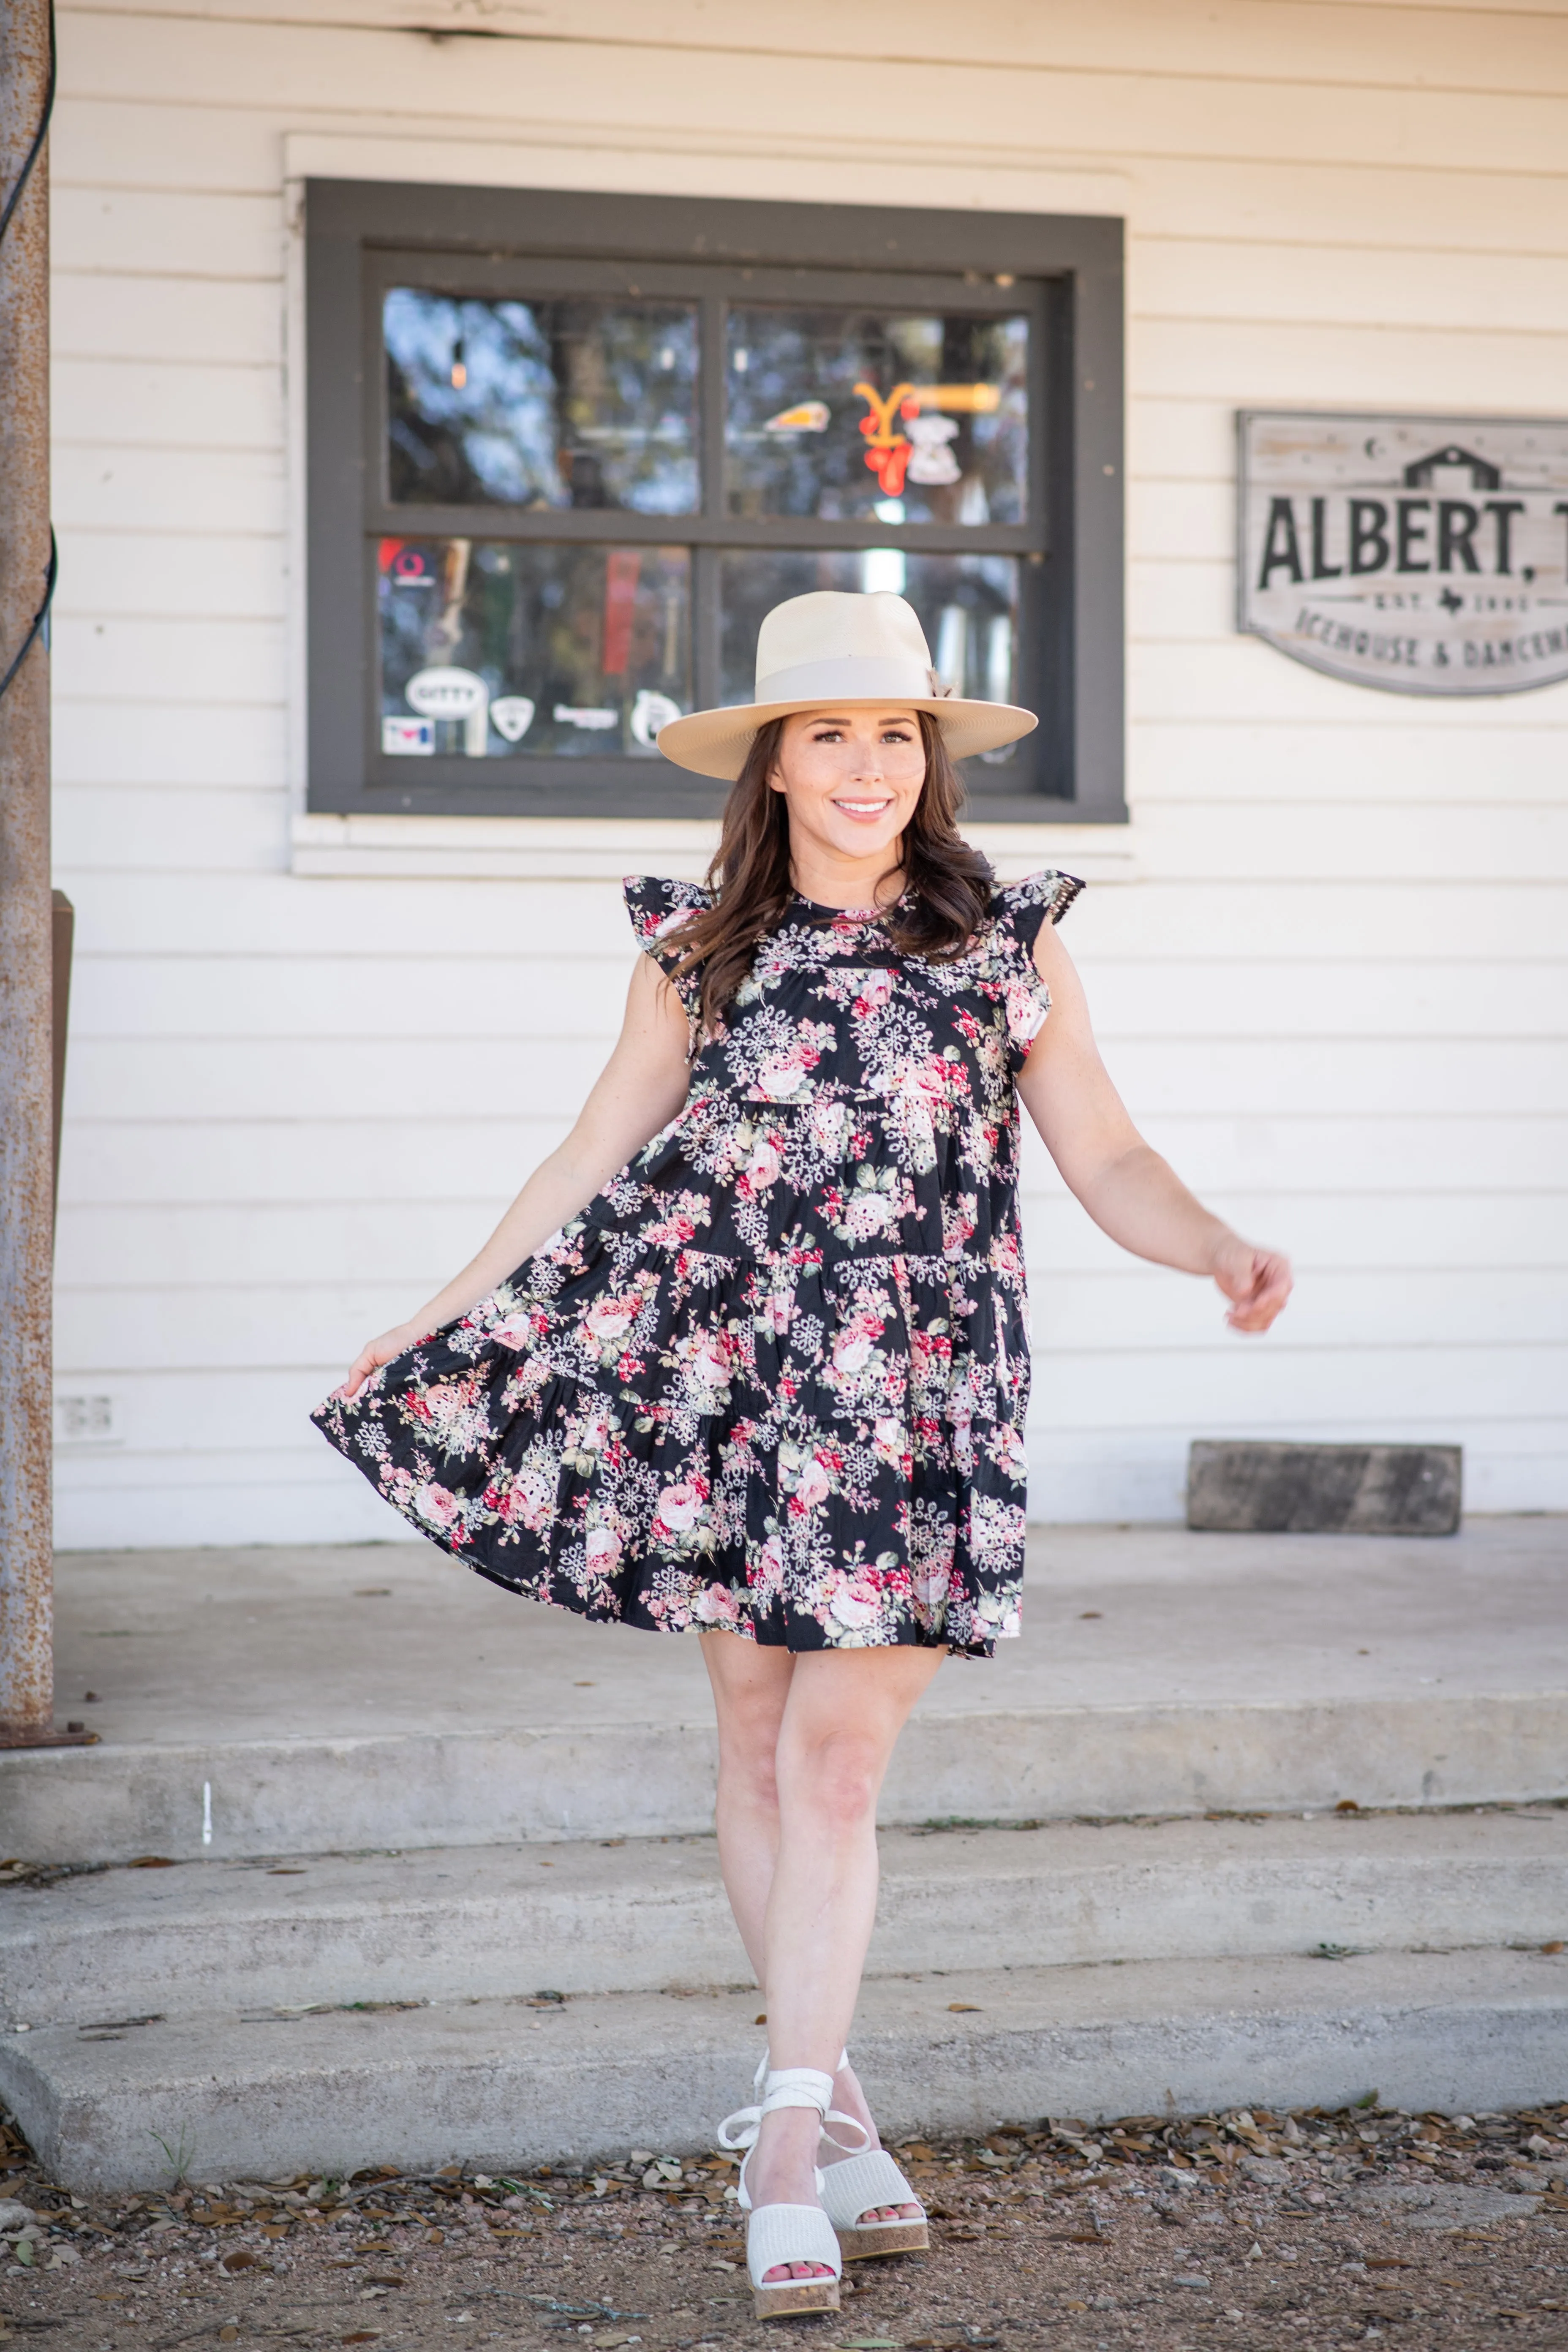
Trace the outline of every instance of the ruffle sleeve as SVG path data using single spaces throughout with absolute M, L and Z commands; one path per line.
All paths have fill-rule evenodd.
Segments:
M 1022 1066 L 1050 1010 L 1050 994 L 1036 966 L 1033 950 L 1043 923 L 1058 924 L 1085 887 L 1082 880 L 1056 869 L 1045 869 L 1020 881 L 998 887 L 993 895 L 992 908 L 996 935 L 1008 968 L 1005 979 L 1010 1056 L 1016 1073 Z
M 683 950 L 672 937 L 690 914 L 711 906 L 711 893 L 700 883 L 651 877 L 629 877 L 623 879 L 623 894 L 638 947 L 647 953 L 671 981 L 691 1022 L 699 1015 L 701 971 L 700 966 L 681 975 L 676 972 Z

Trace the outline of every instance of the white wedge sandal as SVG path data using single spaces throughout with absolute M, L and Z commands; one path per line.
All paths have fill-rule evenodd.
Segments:
M 847 2155 L 819 2171 L 819 2197 L 832 2224 L 845 2262 L 930 2251 L 929 2223 L 922 2206 L 919 2218 L 863 2221 L 860 2216 L 879 2208 L 922 2202 L 888 2150 L 868 2147 L 859 2153 Z M 768 2056 L 765 2051 L 754 2082 L 759 2092 L 767 2074 Z M 853 2120 L 836 2114 L 825 2117 L 825 2137 L 834 2139 L 826 2124 Z M 840 2054 L 840 2069 L 849 2063 L 847 2049 Z M 868 2138 L 863 2126 L 854 2125 Z
M 745 2173 L 764 2115 L 788 2107 L 815 2108 L 823 2123 L 855 2123 L 831 2110 L 832 2075 L 809 2068 L 766 2070 L 764 2059 L 759 2103 L 728 2116 L 719 2126 L 717 2139 L 721 2148 L 744 2150 L 738 2189 L 739 2203 L 747 2215 L 747 2265 L 757 2320 L 838 2311 L 842 2258 L 837 2230 L 821 2204 L 752 2206 Z M 820 2264 L 830 2275 L 768 2281 L 766 2273 L 773 2268 L 799 2263 Z M 815 2175 L 818 2197 L 824 2192 L 824 2176 L 819 2168 Z

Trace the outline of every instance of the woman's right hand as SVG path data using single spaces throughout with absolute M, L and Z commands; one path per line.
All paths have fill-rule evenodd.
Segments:
M 355 1359 L 344 1381 L 331 1392 L 334 1397 L 348 1401 L 353 1399 L 374 1371 L 405 1351 L 426 1335 L 424 1327 L 416 1323 L 406 1323 L 391 1329 L 367 1343 Z

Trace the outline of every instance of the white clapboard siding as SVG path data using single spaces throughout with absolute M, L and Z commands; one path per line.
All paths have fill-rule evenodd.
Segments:
M 1513 1191 L 1562 1190 L 1568 1140 L 1568 1119 L 1544 1115 L 1456 1118 L 1453 1114 L 1391 1116 L 1257 1114 L 1245 1107 L 1204 1118 L 1191 1113 L 1143 1115 L 1143 1133 L 1194 1188 L 1319 1185 L 1327 1192 L 1438 1192 L 1485 1186 L 1501 1199 Z
M 203 963 L 199 993 L 180 955 L 79 959 L 72 982 L 72 1035 L 80 1039 L 188 1035 L 293 1037 L 326 1023 L 364 1038 L 467 1035 L 526 1043 L 570 1020 L 584 1032 L 610 1037 L 618 1023 L 632 968 L 629 954 L 575 958 L 569 965 L 535 956 L 519 940 L 508 955 L 490 950 L 421 960 L 417 985 L 408 986 L 406 960 L 314 956 L 278 959 L 240 956 Z M 1184 957 L 1176 987 L 1153 985 L 1165 961 L 1077 959 L 1100 1041 L 1143 1037 L 1559 1037 L 1568 1024 L 1568 963 L 1473 961 L 1457 953 L 1430 962 L 1253 961 L 1241 1001 L 1231 965 Z
M 1295 874 L 1353 880 L 1447 879 L 1459 875 L 1505 885 L 1518 875 L 1568 881 L 1568 805 L 1515 804 L 1501 796 L 1507 785 L 1500 779 L 1500 797 L 1468 809 L 1451 804 L 1425 808 L 1415 821 L 1408 807 L 1363 803 L 1330 850 L 1321 810 L 1310 801 L 1257 807 L 1232 803 L 1211 804 L 1194 796 L 1184 804 L 1156 803 L 1140 811 L 1140 851 L 1149 877 L 1170 881 L 1190 875 L 1210 880 L 1249 879 L 1283 866 Z
M 283 716 L 279 709 L 248 705 L 237 696 L 228 704 L 179 711 L 179 724 L 164 728 L 135 701 L 57 705 L 55 722 L 57 780 L 54 800 L 55 860 L 77 873 L 182 868 L 195 875 L 280 865 L 279 818 L 287 799 L 277 782 L 260 781 L 276 768 Z M 127 740 L 115 748 L 133 774 L 112 784 L 76 784 L 68 780 L 88 764 L 82 750 L 113 739 L 121 728 Z M 201 757 L 216 726 L 231 732 L 221 765 Z M 162 781 L 143 793 L 134 789 L 134 767 Z M 174 854 L 159 845 L 177 839 Z
M 1322 326 L 1277 319 L 1258 321 L 1149 320 L 1139 322 L 1134 344 L 1139 360 L 1175 394 L 1229 400 L 1237 406 L 1431 409 L 1435 381 L 1442 382 L 1445 408 L 1497 408 L 1525 415 L 1552 413 L 1562 384 L 1568 334 L 1555 319 L 1532 334 L 1496 331 L 1472 335 L 1458 331 L 1365 326 L 1352 333 L 1326 333 Z
M 570 1118 L 607 1039 L 576 1026 L 531 1043 L 424 1036 L 394 1044 L 356 1035 L 351 1024 L 328 1020 L 308 1039 L 193 1037 L 79 1042 L 74 1082 L 105 1118 L 184 1118 L 199 1108 L 207 1118 L 284 1118 L 301 1098 L 331 1105 L 341 1119 L 377 1118 L 415 1096 L 475 1104 L 507 1088 L 525 1088 L 534 1111 Z M 1256 1117 L 1420 1115 L 1568 1115 L 1568 1055 L 1546 1040 L 1301 1040 L 1286 1057 L 1273 1041 L 1163 1038 L 1148 1042 L 1124 1038 L 1107 1052 L 1110 1071 L 1136 1117 L 1226 1116 L 1240 1102 Z
M 260 805 L 254 795 L 269 791 L 275 810 L 283 806 L 279 774 L 285 754 L 287 714 L 279 702 L 236 699 L 227 705 L 163 705 L 132 698 L 81 700 L 62 697 L 57 710 L 55 731 L 56 773 L 62 786 L 78 786 L 101 794 L 98 814 L 111 829 L 100 831 L 74 856 L 74 844 L 62 851 L 76 865 L 118 870 L 120 846 L 110 795 L 129 786 L 214 788 L 222 793 L 249 787 L 253 797 L 231 810 L 237 824 L 226 855 L 200 861 L 213 866 L 250 867 L 281 862 L 245 841 L 245 813 Z M 197 862 L 189 846 L 184 863 Z
M 294 1120 L 110 1121 L 71 1118 L 61 1157 L 61 1201 L 90 1209 L 101 1202 L 199 1203 L 206 1201 L 369 1202 L 455 1197 L 490 1204 L 493 1221 L 537 1162 L 563 1139 L 570 1120 L 532 1116 L 523 1101 L 500 1101 L 489 1120 L 443 1103 L 412 1115 L 405 1106 L 378 1120 L 336 1121 L 321 1104 Z M 63 1257 L 57 1267 L 62 1284 L 73 1277 Z
M 330 947 L 335 953 L 450 954 L 465 938 L 490 943 L 526 940 L 542 954 L 568 955 L 624 943 L 626 917 L 615 885 L 401 879 L 340 884 L 237 871 L 225 877 L 221 892 L 195 890 L 181 877 L 142 872 L 107 877 L 87 870 L 80 878 L 81 907 L 92 916 L 82 940 L 83 951 L 164 952 L 286 955 Z M 1221 885 L 1205 877 L 1132 888 L 1108 886 L 1090 893 L 1072 910 L 1070 938 L 1075 954 L 1228 957 L 1367 954 L 1431 958 L 1451 950 L 1459 929 L 1469 955 L 1560 957 L 1568 930 L 1568 886 L 1525 877 L 1477 888 L 1461 871 L 1448 883 L 1317 880 L 1264 876 Z
M 57 440 L 53 467 L 53 502 L 57 524 L 75 530 L 155 533 L 276 535 L 286 527 L 285 477 L 281 452 L 264 448 L 242 455 L 233 450 L 149 448 L 101 441 L 85 445 Z
M 138 1360 L 148 1370 L 177 1370 L 204 1362 L 238 1371 L 248 1366 L 322 1360 L 418 1307 L 405 1286 L 383 1278 L 374 1283 L 233 1281 L 205 1285 L 186 1282 L 64 1293 L 57 1332 L 58 1360 L 68 1365 L 101 1348 L 110 1363 Z M 1568 1267 L 1548 1276 L 1534 1270 L 1318 1274 L 1306 1277 L 1287 1325 L 1268 1338 L 1268 1360 L 1422 1347 L 1445 1349 L 1457 1323 L 1464 1324 L 1471 1349 L 1546 1349 L 1568 1367 Z M 1035 1344 L 1053 1356 L 1084 1363 L 1108 1353 L 1230 1355 L 1237 1346 L 1264 1355 L 1223 1325 L 1224 1303 L 1211 1286 L 1163 1270 L 1132 1266 L 1111 1275 L 1059 1273 L 1037 1286 L 1033 1308 Z M 422 1296 L 429 1296 L 442 1278 L 438 1264 L 427 1273 Z M 1559 1388 L 1559 1402 L 1568 1410 L 1568 1390 Z
M 61 549 L 69 548 L 73 593 L 61 599 L 65 610 L 110 614 L 277 619 L 284 613 L 284 547 L 279 529 L 203 532 L 120 532 L 77 529 L 64 535 Z
M 491 1117 L 443 1104 L 434 1117 L 420 1104 L 374 1119 L 343 1120 L 320 1104 L 295 1120 L 110 1120 L 77 1111 L 68 1072 L 67 1129 L 61 1158 L 61 1201 L 90 1207 L 107 1202 L 388 1201 L 456 1197 L 493 1200 L 498 1211 L 537 1161 L 562 1139 L 571 1121 L 533 1114 L 531 1097 L 495 1100 Z M 1204 1191 L 1321 1189 L 1326 1196 L 1478 1192 L 1496 1200 L 1501 1215 L 1514 1193 L 1563 1192 L 1568 1119 L 1542 1116 L 1519 1118 L 1255 1117 L 1240 1112 L 1208 1118 L 1145 1118 L 1144 1132 L 1189 1183 Z
M 1002 17 L 976 9 L 956 16 L 945 0 L 910 0 L 900 13 L 900 54 L 929 65 L 993 62 L 1015 70 L 1045 66 L 1079 73 L 1122 70 L 1131 53 L 1149 73 L 1301 78 L 1303 36 L 1311 42 L 1315 79 L 1325 84 L 1405 89 L 1411 78 L 1411 35 L 1400 16 L 1408 0 L 1356 13 L 1332 46 L 1321 41 L 1321 15 L 1310 6 L 1210 6 L 1201 16 L 1147 0 L 1100 11 L 1047 7 Z M 1426 87 L 1563 91 L 1568 81 L 1559 29 L 1563 11 L 1550 1 L 1521 16 L 1516 0 L 1435 0 L 1420 6 L 1420 78 Z M 487 32 L 645 45 L 650 40 L 700 49 L 712 37 L 705 0 L 543 0 L 543 5 L 491 0 L 483 17 Z M 792 12 L 792 39 L 805 53 L 882 63 L 886 53 L 879 20 L 860 18 L 827 0 L 810 0 Z M 473 27 L 472 0 L 336 0 L 334 22 L 367 27 L 416 26 L 462 34 Z M 173 16 L 310 25 L 321 13 L 307 0 L 177 0 L 161 12 Z M 725 47 L 770 56 L 778 44 L 775 25 L 739 10 L 724 26 Z M 1487 19 L 1491 12 L 1506 15 L 1520 37 L 1501 44 Z M 101 14 L 140 15 L 142 0 L 100 0 Z
M 1447 728 L 1444 705 L 1411 706 L 1408 719 L 1363 736 L 1349 709 L 1336 724 L 1286 725 L 1258 719 L 1198 723 L 1142 721 L 1129 730 L 1133 793 L 1142 824 L 1160 802 L 1301 800 L 1331 814 L 1325 822 L 1342 827 L 1350 812 L 1378 802 L 1401 805 L 1413 830 L 1421 824 L 1427 805 L 1537 802 L 1560 805 L 1563 794 L 1563 725 L 1539 715 L 1542 698 L 1534 694 L 1519 697 L 1502 741 L 1489 740 L 1479 755 L 1470 736 Z
M 185 708 L 282 701 L 287 687 L 287 652 L 282 621 L 237 617 L 221 621 L 190 616 L 151 618 L 121 614 L 95 617 L 66 612 L 53 621 L 53 644 L 57 667 L 71 681 L 71 694 L 56 696 L 56 709 L 81 701 L 180 703 Z
M 633 953 L 614 884 L 303 878 L 288 873 L 289 629 L 283 142 L 292 133 L 377 139 L 383 154 L 505 155 L 510 184 L 1052 209 L 1050 172 L 1094 172 L 1125 191 L 1129 236 L 1129 751 L 1136 881 L 1091 889 L 1068 927 L 1111 1068 L 1152 1142 L 1239 1228 L 1293 1250 L 1301 1281 L 1290 1315 L 1260 1344 L 1226 1333 L 1213 1286 L 1141 1265 L 1100 1236 L 1026 1136 L 1025 1207 L 1039 1349 L 1030 1439 L 1037 1511 L 1063 1517 L 1174 1516 L 1190 1437 L 1222 1433 L 1458 1441 L 1472 1508 L 1568 1508 L 1568 688 L 1436 706 L 1342 686 L 1233 634 L 1235 410 L 1251 404 L 1558 413 L 1568 377 L 1568 9 L 1416 0 L 1360 10 L 1115 0 L 1100 9 L 904 6 L 891 58 L 880 26 L 820 0 L 800 0 L 786 45 L 754 10 L 715 27 L 699 0 L 500 0 L 485 29 L 533 38 L 433 41 L 416 27 L 463 29 L 455 0 L 105 0 L 61 14 L 61 100 L 53 133 L 56 508 L 64 560 L 54 645 L 58 876 L 79 908 L 58 1247 L 60 1390 L 112 1398 L 113 1441 L 59 1451 L 60 1534 L 75 1544 L 406 1539 L 408 1531 L 304 1422 L 367 1330 L 409 1310 L 470 1253 L 530 1167 L 559 1140 L 613 1035 Z M 823 65 L 874 56 L 879 119 L 868 142 L 862 72 Z
M 175 449 L 282 450 L 284 436 L 284 397 L 279 371 L 243 367 L 173 367 L 159 362 L 74 361 L 56 355 L 50 371 L 56 443 L 109 451 L 138 444 Z
M 451 1170 L 442 1197 L 431 1200 L 234 1200 L 221 1203 L 65 1203 L 58 1235 L 76 1291 L 141 1286 L 386 1284 L 405 1297 L 410 1312 L 474 1254 L 491 1227 L 500 1202 L 477 1194 L 463 1198 L 464 1171 Z M 1467 1283 L 1497 1268 L 1539 1272 L 1549 1285 L 1561 1279 L 1561 1200 L 1550 1192 L 1513 1194 L 1503 1203 L 1489 1191 L 1322 1194 L 1208 1187 L 1208 1203 L 1247 1234 L 1289 1247 L 1300 1276 L 1411 1271 Z M 1130 1263 L 1064 1192 L 1026 1195 L 1031 1243 L 1029 1279 L 1036 1296 L 1047 1301 L 1060 1275 L 1122 1276 Z
M 203 281 L 199 299 L 193 299 L 188 278 L 141 273 L 122 277 L 109 271 L 57 270 L 52 286 L 52 339 L 62 357 L 131 362 L 148 359 L 173 365 L 275 366 L 283 299 L 280 275 L 266 280 Z
M 1220 239 L 1289 247 L 1317 241 L 1334 250 L 1563 255 L 1568 247 L 1562 213 L 1544 190 L 1542 201 L 1521 206 L 1520 179 L 1505 166 L 1472 171 L 1411 172 L 1392 157 L 1368 163 L 1277 157 L 1255 152 L 1248 156 L 1139 156 L 1136 164 L 1140 242 L 1170 238 Z M 1149 396 L 1167 396 L 1167 387 L 1144 386 Z M 1406 37 L 1420 42 L 1426 26 Z
M 1288 1431 L 1296 1420 L 1353 1435 L 1387 1419 L 1438 1438 L 1457 1419 L 1560 1421 L 1568 1412 L 1568 1347 L 1505 1345 L 1444 1347 L 1420 1342 L 1313 1350 L 1227 1334 L 1205 1347 L 1138 1347 L 1086 1351 L 1041 1347 L 1035 1367 L 1033 1424 L 1038 1430 L 1114 1430 L 1152 1424 L 1204 1435 L 1260 1428 Z M 109 1393 L 127 1432 L 121 1459 L 149 1447 L 162 1452 L 276 1451 L 298 1444 L 308 1474 L 321 1442 L 303 1419 L 343 1376 L 351 1353 L 384 1318 L 343 1316 L 340 1347 L 327 1346 L 318 1360 L 273 1365 L 235 1361 L 226 1350 L 213 1363 L 130 1369 L 109 1363 L 80 1369 L 63 1354 L 58 1371 L 65 1393 Z
M 1367 731 L 1406 723 L 1404 697 L 1357 688 L 1295 661 L 1289 664 L 1283 690 L 1276 684 L 1281 656 L 1257 637 L 1236 637 L 1224 642 L 1173 646 L 1159 642 L 1141 644 L 1130 675 L 1130 705 L 1134 718 L 1169 720 L 1204 717 L 1215 702 L 1244 719 L 1268 714 L 1289 721 L 1332 720 L 1345 716 L 1345 697 L 1357 692 L 1367 714 L 1357 721 Z M 1509 719 L 1489 708 L 1495 698 L 1507 705 L 1530 699 L 1568 714 L 1568 684 L 1540 688 L 1530 696 L 1456 698 L 1446 707 L 1452 724 L 1476 735 L 1506 734 Z M 1539 725 L 1544 713 L 1542 709 L 1521 716 L 1521 724 Z M 1568 342 L 1562 356 L 1568 370 Z
M 1351 253 L 1309 244 L 1259 244 L 1248 238 L 1179 240 L 1167 236 L 1138 241 L 1131 278 L 1131 311 L 1140 320 L 1317 321 L 1333 327 L 1402 327 L 1445 331 L 1510 331 L 1532 337 L 1568 319 L 1568 257 L 1359 251 Z
M 230 286 L 251 280 L 279 280 L 286 245 L 280 194 L 218 194 L 210 189 L 184 191 L 60 184 L 56 148 L 57 177 L 51 198 L 50 231 L 52 261 L 56 271 L 105 276 L 122 272 L 133 279 L 156 270 Z
M 95 1039 L 188 1035 L 196 1029 L 210 1036 L 292 1038 L 323 1028 L 369 1040 L 454 1036 L 501 1040 L 525 1052 L 538 1034 L 571 1025 L 580 1035 L 603 1037 L 606 1049 L 618 1028 L 636 950 L 559 960 L 538 956 L 521 937 L 475 945 L 473 951 L 421 956 L 415 973 L 406 957 L 338 957 L 327 952 L 291 958 L 237 957 L 202 961 L 199 994 L 186 958 L 99 958 L 80 962 L 73 984 L 72 1034 Z
M 428 123 L 466 118 L 480 128 L 521 122 L 552 126 L 578 113 L 634 137 L 656 122 L 665 136 L 710 130 L 719 104 L 756 131 L 755 66 L 739 53 L 711 49 L 703 57 L 647 39 L 611 46 L 572 42 L 430 43 L 396 32 L 355 31 L 318 20 L 290 26 L 91 16 L 91 53 L 71 55 L 69 88 L 149 102 L 321 110 L 324 89 L 349 93 L 351 110 Z M 1397 112 L 1399 160 L 1406 169 L 1448 171 L 1461 152 L 1469 169 L 1551 173 L 1561 165 L 1562 103 L 1554 93 L 1420 89 L 1411 74 L 1398 92 L 1311 78 L 1300 68 L 1289 79 L 1221 73 L 1205 83 L 1202 104 L 1205 149 L 1223 156 L 1268 155 L 1328 163 L 1384 162 Z M 881 52 L 875 68 L 879 117 L 908 139 L 926 134 L 951 149 L 965 120 L 981 120 L 995 147 L 1026 155 L 1069 142 L 1076 155 L 1192 155 L 1194 93 L 1186 73 L 1150 74 L 1134 66 L 1073 73 L 1007 63 L 928 65 Z M 771 49 L 767 69 L 770 120 L 809 126 L 816 138 L 865 133 L 865 82 L 856 74 L 828 75 L 794 44 Z

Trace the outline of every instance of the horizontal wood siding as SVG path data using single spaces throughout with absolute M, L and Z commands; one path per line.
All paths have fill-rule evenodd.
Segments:
M 1240 1228 L 1293 1249 L 1301 1286 L 1286 1321 L 1261 1343 L 1228 1334 L 1211 1289 L 1121 1255 L 1087 1222 L 1031 1138 L 1026 1184 L 1037 1339 L 1033 1507 L 1040 1517 L 1172 1517 L 1194 1435 L 1461 1441 L 1471 1507 L 1568 1509 L 1568 689 L 1441 707 L 1338 685 L 1234 634 L 1234 410 L 1254 404 L 1568 409 L 1568 7 L 1113 0 L 1094 8 L 910 0 L 893 58 L 871 56 L 863 15 L 802 0 L 781 43 L 766 13 L 676 0 L 557 0 L 486 14 L 500 41 L 426 37 L 461 21 L 455 0 L 342 0 L 330 14 L 286 0 L 99 0 L 61 13 L 62 90 L 54 141 L 57 875 L 79 909 L 58 1249 L 58 1389 L 113 1401 L 112 1438 L 60 1445 L 59 1534 L 67 1545 L 369 1539 L 402 1529 L 303 1421 L 366 1333 L 405 1313 L 468 1253 L 531 1161 L 558 1140 L 616 1022 L 632 958 L 616 890 L 605 883 L 305 878 L 289 872 L 290 676 L 285 138 L 472 142 L 535 159 L 541 184 L 1048 209 L 1065 173 L 1122 188 L 1129 218 L 1129 737 L 1137 880 L 1091 889 L 1069 922 L 1111 1068 L 1152 1139 Z

